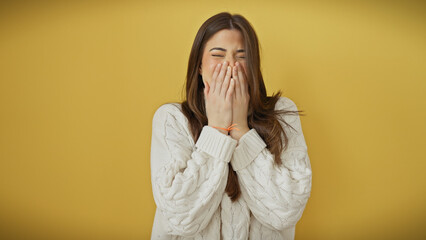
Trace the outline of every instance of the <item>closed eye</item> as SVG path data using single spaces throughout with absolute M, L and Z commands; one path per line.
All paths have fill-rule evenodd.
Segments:
M 213 55 L 211 56 L 220 57 L 225 57 L 222 55 Z M 238 58 L 245 58 L 245 56 L 241 56 Z

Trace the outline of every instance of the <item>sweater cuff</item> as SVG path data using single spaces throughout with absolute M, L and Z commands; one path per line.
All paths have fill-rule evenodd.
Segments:
M 237 171 L 242 169 L 248 166 L 260 153 L 266 146 L 266 144 L 254 128 L 253 128 L 241 137 L 235 150 L 231 164 L 234 170 Z
M 234 139 L 229 136 L 223 134 L 216 129 L 209 126 L 204 126 L 202 130 L 195 146 L 199 149 L 205 152 L 214 157 L 229 163 L 237 144 L 237 140 Z

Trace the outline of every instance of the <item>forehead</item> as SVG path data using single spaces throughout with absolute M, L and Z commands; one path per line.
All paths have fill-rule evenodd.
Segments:
M 242 47 L 244 43 L 243 41 L 243 37 L 240 31 L 238 30 L 233 29 L 231 30 L 227 29 L 223 29 L 214 34 L 207 42 L 206 44 L 207 46 L 211 46 L 216 45 L 214 46 L 227 45 L 234 45 L 238 47 Z

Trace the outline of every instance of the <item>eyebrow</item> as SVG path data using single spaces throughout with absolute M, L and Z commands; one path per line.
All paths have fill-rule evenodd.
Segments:
M 209 52 L 213 50 L 218 50 L 226 52 L 227 50 L 223 48 L 217 47 L 213 47 L 215 48 L 211 48 L 209 51 Z M 238 49 L 237 52 L 245 52 L 245 50 L 243 49 Z

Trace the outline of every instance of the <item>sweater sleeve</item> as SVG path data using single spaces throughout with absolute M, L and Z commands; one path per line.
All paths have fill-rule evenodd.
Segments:
M 296 131 L 281 124 L 288 137 L 289 143 L 287 150 L 283 151 L 281 155 L 282 165 L 279 166 L 274 163 L 274 155 L 266 148 L 266 144 L 256 131 L 252 129 L 242 136 L 234 153 L 234 157 L 231 162 L 233 168 L 237 173 L 240 183 L 242 194 L 246 201 L 252 213 L 260 223 L 268 227 L 279 231 L 294 226 L 301 217 L 310 195 L 311 188 L 312 174 L 309 157 L 307 151 L 307 147 L 301 127 L 300 117 L 297 115 L 286 115 L 284 118 Z M 298 110 L 292 99 L 282 97 L 277 104 L 281 108 L 287 105 L 289 110 Z M 285 99 L 285 104 L 281 101 Z
M 154 201 L 166 220 L 166 227 L 169 235 L 193 236 L 201 231 L 207 226 L 220 203 L 226 185 L 229 168 L 228 164 L 237 145 L 237 141 L 228 136 L 221 133 L 216 129 L 205 125 L 195 145 L 188 129 L 184 127 L 183 114 L 178 110 L 169 104 L 164 104 L 154 114 L 152 126 L 151 153 L 151 178 Z

